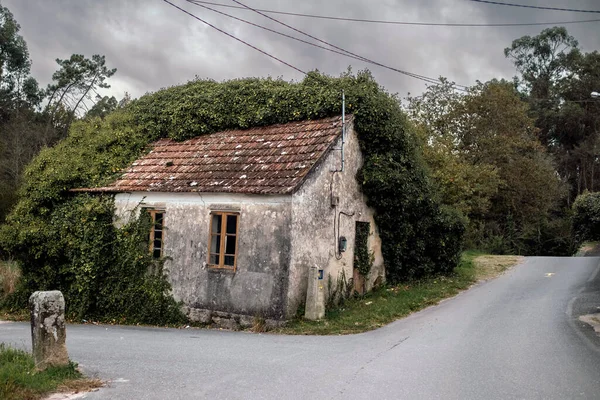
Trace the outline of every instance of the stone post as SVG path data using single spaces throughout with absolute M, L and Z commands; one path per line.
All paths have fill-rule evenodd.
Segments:
M 29 297 L 29 303 L 31 314 L 32 346 L 33 355 L 37 370 L 43 370 L 50 366 L 56 366 L 67 365 L 69 361 L 65 342 L 66 340 L 66 331 L 64 314 L 65 310 L 65 303 L 63 295 L 60 291 L 36 291 Z
M 323 318 L 325 314 L 324 294 L 323 281 L 319 279 L 319 271 L 318 267 L 314 266 L 309 269 L 308 284 L 305 312 L 305 318 L 311 320 L 317 320 Z

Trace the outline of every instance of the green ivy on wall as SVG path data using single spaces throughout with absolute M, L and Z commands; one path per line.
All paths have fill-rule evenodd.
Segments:
M 368 240 L 370 233 L 370 223 L 366 222 L 356 222 L 355 237 L 354 260 L 354 266 L 363 277 L 367 277 L 372 267 L 374 255 L 369 251 L 368 244 Z
M 148 150 L 148 144 L 164 136 L 180 140 L 227 129 L 236 129 L 338 115 L 341 111 L 341 90 L 345 91 L 347 112 L 354 114 L 355 124 L 364 158 L 364 164 L 357 177 L 370 206 L 376 211 L 375 220 L 380 231 L 388 281 L 394 282 L 452 271 L 458 261 L 465 224 L 459 214 L 440 206 L 407 119 L 396 98 L 379 86 L 367 70 L 354 74 L 348 72 L 337 78 L 311 72 L 300 82 L 253 78 L 226 81 L 198 80 L 146 95 L 102 119 L 91 119 L 73 124 L 68 137 L 53 148 L 46 149 L 37 156 L 26 171 L 19 202 L 0 231 L 0 243 L 21 265 L 24 279 L 21 293 L 50 288 L 63 290 L 72 312 L 79 316 L 119 317 L 141 322 L 153 321 L 157 315 L 179 319 L 165 279 L 144 277 L 143 272 L 152 261 L 146 256 L 144 240 L 146 234 L 140 224 L 117 228 L 112 225 L 113 201 L 110 197 L 71 193 L 69 189 L 104 185 L 114 180 L 123 169 Z M 144 299 L 129 306 L 131 299 Z

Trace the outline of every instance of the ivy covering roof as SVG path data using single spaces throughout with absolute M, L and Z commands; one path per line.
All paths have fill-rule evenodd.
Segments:
M 155 141 L 149 153 L 135 161 L 115 182 L 104 187 L 88 189 L 76 189 L 76 191 L 105 192 L 131 192 L 135 191 L 168 192 L 212 192 L 266 194 L 289 194 L 296 190 L 313 167 L 328 152 L 342 132 L 342 116 L 300 121 L 241 130 L 228 130 L 200 136 L 180 142 L 165 138 Z M 349 115 L 347 123 L 353 120 Z

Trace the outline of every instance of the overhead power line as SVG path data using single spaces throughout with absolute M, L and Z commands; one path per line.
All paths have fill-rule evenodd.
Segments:
M 254 26 L 258 28 L 308 45 L 309 45 L 350 58 L 369 63 L 397 72 L 404 74 L 417 79 L 423 80 L 428 83 L 435 84 L 439 84 L 439 79 L 431 78 L 415 74 L 382 64 L 351 53 L 337 50 L 327 47 L 305 40 L 299 38 L 252 22 L 212 8 L 205 5 L 190 1 L 197 6 L 244 23 Z M 457 90 L 466 90 L 466 86 L 458 85 Z
M 340 17 L 328 15 L 311 14 L 256 8 L 255 10 L 270 14 L 275 14 L 299 17 L 320 19 L 353 22 L 395 25 L 422 26 L 464 27 L 504 27 L 527 26 L 538 26 L 561 25 L 600 22 L 600 19 L 579 20 L 571 21 L 534 22 L 528 23 L 446 23 L 424 22 L 402 21 L 354 18 L 346 17 Z M 219 3 L 207 1 L 196 0 L 195 3 L 235 9 L 248 10 L 247 8 L 240 6 Z
M 337 54 L 349 57 L 359 60 L 364 61 L 362 58 L 353 56 L 347 53 L 339 51 L 305 40 L 284 33 L 252 22 L 212 8 L 201 4 L 196 4 L 196 2 L 191 2 L 195 5 L 216 13 L 261 29 L 290 39 L 298 41 L 302 43 L 326 50 Z
M 213 25 L 197 16 L 178 6 L 174 4 L 168 0 L 162 0 L 173 7 L 178 9 L 188 15 L 200 21 L 214 29 L 242 43 L 283 64 L 305 75 L 308 74 L 307 73 L 287 62 L 286 62 L 279 58 L 270 54 L 263 50 L 223 30 Z
M 600 14 L 600 10 L 585 10 L 577 9 L 563 8 L 543 6 L 538 6 L 521 4 L 509 3 L 487 0 L 466 0 L 473 2 L 489 4 L 503 6 L 517 7 L 534 9 L 556 11 L 568 12 L 589 13 L 595 13 Z
M 439 84 L 439 80 L 437 79 L 417 74 L 391 67 L 385 65 L 349 51 L 342 48 L 331 43 L 318 38 L 310 34 L 298 29 L 275 18 L 271 17 L 236 0 L 231 0 L 235 3 L 247 8 L 264 17 L 290 29 L 303 35 L 338 50 L 362 61 L 383 67 L 408 76 L 430 83 Z M 458 90 L 466 90 L 467 87 L 463 85 L 455 85 Z

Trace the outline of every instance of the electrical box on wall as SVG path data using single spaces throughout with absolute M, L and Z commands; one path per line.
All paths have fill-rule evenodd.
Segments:
M 338 206 L 339 204 L 339 196 L 331 196 L 331 206 L 334 207 Z
M 345 252 L 347 247 L 347 241 L 346 237 L 342 236 L 339 239 L 339 253 Z

